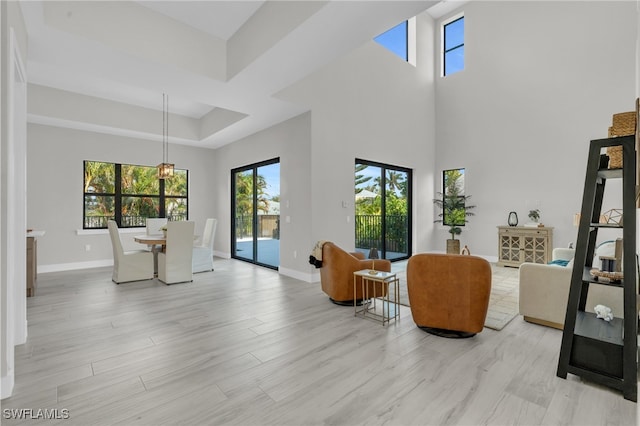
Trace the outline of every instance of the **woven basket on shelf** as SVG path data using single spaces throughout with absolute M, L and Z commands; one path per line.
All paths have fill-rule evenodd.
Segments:
M 607 148 L 607 155 L 609 156 L 609 160 L 608 169 L 617 169 L 622 168 L 622 146 L 613 146 Z
M 608 137 L 613 137 L 633 135 L 636 133 L 637 119 L 637 111 L 632 111 L 630 112 L 626 112 L 613 114 L 612 126 L 608 128 Z M 622 168 L 622 146 L 607 147 L 607 154 L 609 157 L 609 168 L 612 169 Z
M 612 126 L 608 130 L 608 136 L 611 137 L 624 136 L 631 135 L 635 134 L 637 123 L 636 124 L 637 114 L 634 110 L 630 112 L 626 112 L 613 114 Z

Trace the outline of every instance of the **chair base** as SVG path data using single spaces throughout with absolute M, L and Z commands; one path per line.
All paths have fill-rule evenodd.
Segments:
M 354 306 L 354 302 L 353 300 L 339 301 L 329 298 L 331 302 L 337 305 L 342 306 L 349 306 L 353 307 Z M 356 302 L 356 306 L 361 306 L 363 302 L 362 298 L 355 301 Z
M 422 326 L 417 326 L 421 329 L 429 333 L 440 337 L 451 338 L 467 338 L 475 336 L 477 333 L 466 332 L 462 331 L 450 330 L 428 327 Z

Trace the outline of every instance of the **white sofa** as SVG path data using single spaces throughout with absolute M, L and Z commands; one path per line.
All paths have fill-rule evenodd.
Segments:
M 572 265 L 564 266 L 528 263 L 523 263 L 519 270 L 519 310 L 525 321 L 561 329 L 563 329 L 572 272 Z M 622 288 L 591 284 L 589 290 L 586 306 L 587 311 L 592 312 L 595 305 L 600 304 L 610 307 L 615 317 L 623 318 L 623 301 Z M 552 260 L 562 259 L 570 261 L 574 258 L 575 249 L 555 248 L 552 254 Z

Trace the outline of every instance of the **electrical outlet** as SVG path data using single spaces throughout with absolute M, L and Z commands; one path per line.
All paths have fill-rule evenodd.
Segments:
M 85 246 L 85 251 L 88 252 L 91 250 L 91 245 L 87 244 Z
M 297 258 L 297 250 L 294 250 L 293 253 L 293 257 L 296 258 Z

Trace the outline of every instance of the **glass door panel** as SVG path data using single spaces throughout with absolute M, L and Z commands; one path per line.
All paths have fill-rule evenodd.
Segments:
M 235 251 L 234 256 L 248 260 L 253 260 L 254 244 L 253 219 L 254 208 L 253 195 L 253 169 L 236 172 L 234 177 L 235 187 Z
M 279 163 L 274 163 L 257 168 L 257 252 L 257 262 L 263 264 L 274 267 L 279 266 L 279 242 L 280 206 L 279 202 L 280 192 L 280 167 Z
M 391 260 L 409 257 L 408 235 L 409 225 L 407 221 L 409 208 L 408 199 L 408 173 L 403 171 L 387 169 L 385 176 L 385 216 L 385 258 Z
M 382 258 L 392 260 L 406 259 L 410 256 L 411 238 L 411 203 L 410 199 L 411 189 L 411 173 L 409 169 L 361 160 L 356 160 L 355 169 L 355 237 L 356 249 L 369 258 Z
M 380 186 L 382 169 L 373 165 L 363 164 L 356 164 L 355 189 L 355 216 L 356 238 L 355 245 L 357 251 L 364 253 L 367 258 L 381 258 L 382 245 L 382 223 L 381 208 L 382 192 Z
M 280 211 L 280 171 L 279 158 L 232 171 L 234 187 L 233 196 L 234 216 L 232 257 L 276 269 L 279 265 Z

